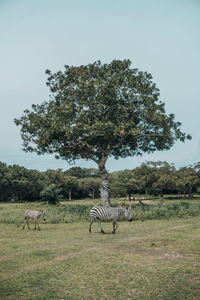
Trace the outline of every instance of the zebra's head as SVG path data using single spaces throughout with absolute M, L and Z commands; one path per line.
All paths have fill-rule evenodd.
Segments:
M 132 220 L 131 207 L 126 207 L 124 216 L 128 219 L 129 222 L 133 221 Z
M 42 217 L 45 222 L 46 220 L 46 210 L 42 210 Z

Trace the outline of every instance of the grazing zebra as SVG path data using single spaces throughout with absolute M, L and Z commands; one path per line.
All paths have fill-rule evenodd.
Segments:
M 129 220 L 127 221 L 132 221 L 131 208 L 123 207 L 108 207 L 94 206 L 91 210 L 91 219 L 89 227 L 89 232 L 91 232 L 91 227 L 95 219 L 97 219 L 99 228 L 100 228 L 102 233 L 104 233 L 104 232 L 101 226 L 101 221 L 107 221 L 112 220 L 113 225 L 113 229 L 112 233 L 115 234 L 116 230 L 118 227 L 118 225 L 117 220 L 119 216 L 123 216 L 127 218 Z
M 36 231 L 36 224 L 38 224 L 38 230 L 40 230 L 39 222 L 38 220 L 41 215 L 44 221 L 46 220 L 46 210 L 35 210 L 37 211 L 31 210 L 26 210 L 25 213 L 25 219 L 23 229 L 24 230 L 26 223 L 27 225 L 29 230 L 30 230 L 29 223 L 29 219 L 34 219 L 35 223 L 34 231 L 35 229 Z

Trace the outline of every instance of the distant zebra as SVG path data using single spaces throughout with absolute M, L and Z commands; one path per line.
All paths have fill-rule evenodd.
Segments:
M 44 221 L 46 220 L 46 210 L 35 210 L 37 211 L 31 210 L 26 210 L 25 213 L 25 219 L 23 229 L 24 230 L 26 223 L 27 225 L 29 230 L 30 230 L 29 223 L 29 219 L 34 219 L 35 223 L 34 231 L 35 229 L 36 231 L 36 223 L 38 226 L 38 230 L 40 230 L 39 222 L 38 220 L 41 215 Z
M 89 227 L 89 232 L 91 232 L 91 227 L 95 219 L 97 219 L 99 228 L 100 228 L 102 233 L 104 233 L 104 232 L 101 226 L 101 221 L 107 221 L 112 220 L 113 226 L 113 230 L 112 232 L 114 235 L 118 227 L 118 225 L 117 221 L 119 216 L 123 216 L 127 218 L 129 220 L 127 221 L 132 221 L 131 208 L 123 207 L 108 207 L 94 206 L 91 210 L 91 219 Z

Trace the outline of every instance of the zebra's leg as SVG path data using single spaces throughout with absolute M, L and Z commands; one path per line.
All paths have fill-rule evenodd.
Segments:
M 116 225 L 115 228 L 115 233 L 118 227 L 118 223 L 116 221 L 115 224 Z
M 101 233 L 104 234 L 105 233 L 102 228 L 101 225 L 101 223 L 99 219 L 98 220 L 98 226 L 101 230 Z
M 112 234 L 115 234 L 115 221 L 112 222 L 113 226 L 113 229 Z
M 35 223 L 34 230 L 36 230 L 37 219 L 35 219 Z
M 114 235 L 118 227 L 118 225 L 117 221 L 113 221 L 113 232 L 112 232 Z
M 38 229 L 39 230 L 40 230 L 39 221 L 37 219 Z
M 94 221 L 94 218 L 91 218 L 90 224 L 89 227 L 89 232 L 91 232 L 91 227 Z
M 29 231 L 30 229 L 29 224 L 28 220 L 29 222 L 28 218 L 25 217 L 25 219 L 23 229 L 24 230 L 26 224 L 27 224 Z
M 28 230 L 29 229 L 30 231 L 29 220 L 30 219 L 27 219 Z
M 23 227 L 23 231 L 25 227 L 25 226 L 27 223 L 26 217 L 25 219 Z

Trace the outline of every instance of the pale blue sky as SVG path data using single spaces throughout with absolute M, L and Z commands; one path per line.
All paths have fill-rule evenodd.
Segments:
M 81 0 L 0 0 L 0 127 L 0 160 L 8 164 L 18 164 L 27 168 L 42 170 L 53 168 L 61 168 L 66 169 L 70 167 L 66 161 L 56 161 L 53 155 L 38 156 L 21 152 L 22 142 L 19 131 L 13 122 L 14 117 L 20 117 L 24 109 L 29 108 L 32 103 L 40 103 L 48 99 L 49 92 L 45 84 L 46 80 L 45 72 L 46 68 L 56 71 L 63 70 L 64 64 L 73 65 L 88 64 L 100 59 L 103 62 L 109 62 L 114 59 L 131 59 L 134 67 L 151 73 L 161 95 L 160 100 L 165 101 L 167 113 L 174 113 L 178 121 L 182 122 L 182 130 L 192 135 L 193 139 L 184 143 L 179 142 L 170 150 L 143 156 L 117 160 L 109 159 L 107 167 L 110 172 L 127 168 L 132 169 L 147 160 L 165 160 L 179 167 L 200 161 L 200 64 L 200 0 Z M 93 162 L 77 161 L 75 166 L 88 167 L 97 167 Z

